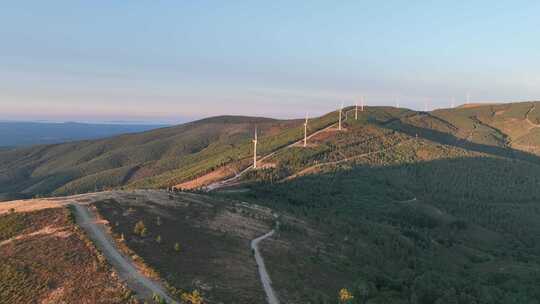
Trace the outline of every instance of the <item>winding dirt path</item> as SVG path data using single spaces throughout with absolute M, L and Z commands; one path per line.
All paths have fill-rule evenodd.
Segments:
M 259 251 L 258 244 L 265 239 L 271 237 L 275 232 L 274 228 L 271 231 L 259 237 L 252 240 L 251 243 L 251 247 L 253 250 L 255 258 L 257 264 L 260 277 L 264 290 L 266 294 L 267 302 L 269 304 L 278 304 L 280 303 L 273 288 L 272 287 L 272 283 L 267 271 L 263 258 Z
M 118 273 L 121 279 L 127 283 L 128 287 L 132 290 L 139 296 L 147 300 L 152 300 L 153 295 L 157 294 L 168 303 L 179 304 L 168 296 L 164 288 L 157 282 L 151 280 L 138 271 L 132 259 L 124 255 L 118 250 L 113 241 L 106 231 L 105 225 L 99 222 L 94 214 L 89 210 L 87 206 L 79 204 L 72 204 L 74 207 L 77 223 L 84 229 L 90 238 L 96 245 Z
M 529 130 L 533 128 L 539 128 L 540 126 L 540 124 L 533 123 L 530 119 L 529 117 L 530 113 L 534 111 L 535 109 L 535 104 L 533 104 L 531 108 L 527 111 L 525 118 L 526 118 L 526 122 L 530 125 L 531 128 Z

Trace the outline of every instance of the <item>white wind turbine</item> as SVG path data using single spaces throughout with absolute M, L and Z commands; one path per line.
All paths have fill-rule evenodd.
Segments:
M 355 120 L 358 120 L 358 102 L 356 102 L 355 105 Z
M 307 145 L 307 133 L 308 119 L 308 115 L 306 112 L 306 116 L 304 126 L 304 142 L 303 146 L 306 147 Z
M 257 127 L 255 127 L 254 137 L 253 141 L 254 147 L 253 164 L 253 168 L 256 169 L 257 167 L 257 145 L 258 141 L 257 136 Z
M 342 130 L 342 113 L 343 107 L 343 103 L 342 101 L 341 106 L 339 110 L 339 119 L 338 130 Z
M 364 97 L 361 97 L 361 110 L 363 113 L 364 109 Z

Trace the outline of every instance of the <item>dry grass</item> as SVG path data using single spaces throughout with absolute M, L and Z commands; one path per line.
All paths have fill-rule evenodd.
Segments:
M 19 213 L 4 215 L 0 215 L 0 223 L 8 222 L 17 224 L 19 228 L 0 244 L 0 298 L 2 303 L 128 303 L 133 302 L 129 293 L 108 266 L 93 246 L 72 222 L 69 210 L 65 208 L 57 208 L 25 213 Z

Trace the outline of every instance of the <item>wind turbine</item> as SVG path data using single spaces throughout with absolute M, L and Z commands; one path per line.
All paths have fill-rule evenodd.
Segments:
M 304 145 L 302 146 L 306 147 L 307 145 L 307 133 L 308 119 L 308 115 L 306 112 L 306 116 L 304 126 Z
M 254 137 L 253 141 L 254 147 L 253 164 L 253 168 L 256 169 L 257 167 L 257 141 L 258 143 L 257 136 L 257 127 L 255 127 Z
M 471 92 L 467 92 L 466 99 L 466 103 L 469 104 L 470 102 L 470 96 L 471 98 L 470 93 Z
M 343 107 L 343 103 L 342 101 L 341 106 L 339 110 L 339 119 L 338 130 L 342 130 L 342 113 Z
M 355 120 L 358 120 L 358 102 L 356 102 L 355 105 Z
M 361 97 L 361 110 L 363 113 L 364 109 L 364 97 Z

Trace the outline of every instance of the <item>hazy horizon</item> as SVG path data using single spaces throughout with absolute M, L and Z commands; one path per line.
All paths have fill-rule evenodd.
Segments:
M 0 13 L 0 34 L 3 44 L 0 54 L 0 119 L 32 121 L 137 121 L 147 123 L 178 123 L 223 114 L 291 118 L 303 117 L 307 112 L 314 116 L 334 110 L 342 103 L 353 104 L 363 95 L 368 105 L 399 105 L 417 110 L 449 107 L 453 101 L 457 105 L 469 102 L 506 102 L 536 100 L 540 93 L 540 60 L 539 47 L 540 21 L 526 16 L 540 8 L 540 3 L 530 1 L 520 2 L 433 3 L 391 2 L 380 4 L 351 1 L 336 3 L 317 1 L 290 3 L 282 0 L 264 4 L 248 3 L 218 3 L 206 1 L 183 3 L 168 1 L 156 3 L 76 3 L 69 1 L 42 2 L 6 3 Z
M 278 119 L 302 119 L 306 116 L 301 114 L 295 115 L 293 114 L 288 116 L 270 115 L 266 116 L 262 115 L 238 114 L 224 112 L 224 113 L 212 115 L 196 117 L 163 117 L 143 119 L 115 119 L 107 120 L 102 117 L 95 117 L 95 119 L 71 119 L 68 117 L 65 119 L 59 118 L 55 119 L 23 117 L 19 119 L 5 119 L 0 116 L 0 123 L 54 123 L 58 124 L 69 123 L 92 124 L 109 124 L 113 125 L 117 124 L 122 125 L 158 125 L 167 126 L 187 123 L 207 118 L 219 116 L 245 116 L 260 117 Z M 504 104 L 528 102 L 537 102 L 537 100 L 523 100 L 519 101 L 504 102 L 492 101 L 469 102 L 471 104 Z M 340 105 L 335 108 L 323 112 L 312 114 L 308 113 L 309 117 L 313 118 L 318 117 L 338 109 Z M 451 108 L 450 106 L 446 107 L 430 107 L 429 111 Z M 384 106 L 395 107 L 397 104 L 380 104 L 379 106 Z M 467 103 L 455 103 L 456 108 L 464 105 Z M 344 104 L 344 107 L 354 106 L 354 104 Z M 416 110 L 423 111 L 420 105 Z M 410 108 L 401 105 L 400 108 Z

